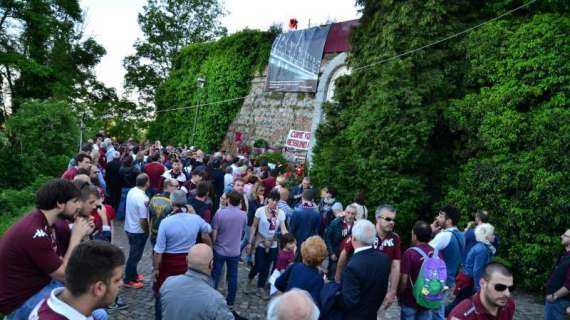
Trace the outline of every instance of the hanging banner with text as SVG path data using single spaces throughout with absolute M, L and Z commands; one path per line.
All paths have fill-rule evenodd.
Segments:
M 289 148 L 304 150 L 308 150 L 311 137 L 311 132 L 294 130 L 290 130 L 287 138 L 285 144 L 286 147 Z
M 266 88 L 269 91 L 304 92 L 316 92 L 319 72 L 322 60 L 324 46 L 331 25 L 321 26 L 297 31 L 292 31 L 280 34 L 274 41 L 270 55 L 269 66 Z

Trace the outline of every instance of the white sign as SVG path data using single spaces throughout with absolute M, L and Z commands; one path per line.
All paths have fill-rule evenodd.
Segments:
M 311 132 L 294 130 L 290 130 L 287 138 L 285 144 L 286 147 L 291 148 L 304 150 L 308 150 L 311 137 Z

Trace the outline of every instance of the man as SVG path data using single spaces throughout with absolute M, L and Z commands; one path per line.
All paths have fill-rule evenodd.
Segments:
M 115 149 L 112 142 L 111 138 L 105 138 L 104 140 L 104 144 L 106 152 L 105 155 L 107 164 L 113 160 L 114 156 Z
M 341 203 L 335 199 L 336 193 L 336 189 L 331 186 L 325 186 L 321 191 L 321 201 L 319 205 L 319 210 L 321 221 L 320 234 L 324 235 L 325 228 L 338 216 L 343 212 L 343 207 Z
M 113 157 L 112 162 L 106 163 L 105 178 L 108 186 L 109 202 L 116 211 L 119 205 L 122 190 L 123 186 L 123 179 L 120 173 L 121 163 L 120 158 L 120 154 L 117 150 L 113 153 Z
M 149 200 L 145 192 L 149 185 L 149 179 L 147 174 L 141 173 L 136 178 L 136 186 L 128 191 L 126 202 L 126 216 L 124 225 L 124 229 L 127 235 L 130 248 L 128 257 L 125 268 L 125 276 L 124 281 L 125 287 L 139 289 L 143 287 L 142 277 L 137 272 L 137 266 L 142 256 L 148 235 L 149 230 L 148 219 L 148 207 Z
M 164 192 L 156 194 L 151 198 L 148 206 L 150 223 L 151 228 L 150 231 L 150 240 L 153 248 L 156 243 L 156 238 L 158 231 L 160 223 L 166 216 L 172 212 L 171 200 L 170 199 L 170 194 L 178 189 L 179 185 L 178 181 L 174 179 L 165 179 L 163 186 L 164 186 Z
M 477 242 L 475 235 L 475 228 L 479 225 L 485 223 L 489 223 L 489 215 L 488 211 L 484 210 L 478 210 L 474 216 L 474 222 L 469 222 L 467 227 L 464 232 L 465 242 L 465 248 L 462 255 L 462 263 L 465 263 L 468 254 L 471 249 Z M 495 248 L 499 247 L 498 246 L 498 241 L 496 236 L 495 239 L 492 243 Z
M 291 189 L 289 202 L 292 208 L 296 207 L 301 203 L 302 199 L 302 195 L 305 190 L 313 189 L 312 188 L 311 182 L 309 176 L 305 176 L 302 180 L 301 184 Z
M 397 294 L 400 274 L 401 246 L 400 236 L 394 232 L 394 228 L 396 219 L 396 209 L 389 205 L 383 205 L 378 207 L 375 214 L 376 222 L 375 228 L 378 235 L 373 244 L 373 248 L 387 254 L 391 260 L 390 283 L 390 288 L 382 304 L 384 310 L 388 309 L 394 301 Z M 347 261 L 352 254 L 354 250 L 350 242 L 348 242 L 340 255 L 335 278 L 338 282 L 342 276 L 342 272 Z
M 289 198 L 289 190 L 283 187 L 278 189 L 280 194 L 280 199 L 278 203 L 278 208 L 282 210 L 285 213 L 287 226 L 289 226 L 291 217 L 293 212 L 293 210 L 289 205 L 287 202 Z
M 446 206 L 441 208 L 435 220 L 431 226 L 433 233 L 438 232 L 434 238 L 429 244 L 432 247 L 437 249 L 442 252 L 447 269 L 447 279 L 446 283 L 450 290 L 447 292 L 453 292 L 453 288 L 455 284 L 455 279 L 458 271 L 461 265 L 461 260 L 465 245 L 465 239 L 463 233 L 457 229 L 457 225 L 460 219 L 460 214 L 459 210 L 451 206 Z M 441 309 L 433 311 L 433 319 L 445 319 L 445 307 L 443 304 Z
M 72 251 L 93 229 L 86 218 L 77 218 L 72 229 L 68 247 L 62 259 L 58 254 L 58 242 L 56 237 L 54 225 L 58 219 L 73 220 L 77 215 L 81 207 L 79 199 L 80 192 L 71 181 L 60 179 L 54 179 L 42 185 L 36 194 L 36 208 L 11 227 L 0 240 L 0 312 L 8 315 L 8 319 L 27 319 L 31 311 L 53 288 L 60 287 L 64 279 L 64 274 Z
M 565 318 L 566 309 L 570 307 L 570 229 L 567 229 L 561 236 L 561 244 L 564 246 L 565 250 L 564 254 L 560 258 L 554 271 L 551 275 L 546 287 L 545 315 L 545 319 L 553 319 L 553 320 Z
M 180 184 L 184 184 L 187 180 L 186 176 L 182 170 L 183 168 L 182 162 L 177 158 L 176 158 L 172 160 L 172 169 L 167 171 L 162 174 L 163 179 L 174 179 L 178 180 Z
M 270 192 L 271 192 L 276 185 L 276 178 L 279 174 L 279 172 L 277 168 L 270 170 L 270 174 L 267 178 L 263 179 L 261 183 L 262 183 L 265 188 L 265 197 L 268 197 Z
M 67 180 L 73 180 L 73 179 L 77 173 L 78 169 L 82 168 L 88 170 L 89 173 L 92 163 L 92 159 L 90 155 L 88 153 L 84 152 L 79 152 L 75 158 L 75 162 L 77 165 L 71 167 L 64 172 L 61 178 Z
M 335 297 L 335 304 L 343 311 L 344 315 L 343 319 L 376 320 L 377 316 L 377 312 L 386 294 L 388 286 L 388 280 L 390 269 L 390 259 L 386 254 L 372 248 L 372 246 L 376 238 L 376 231 L 374 226 L 369 220 L 359 220 L 353 226 L 351 239 L 354 250 L 354 255 L 348 264 L 343 274 L 341 285 L 340 294 Z
M 188 197 L 189 203 L 194 209 L 198 215 L 208 223 L 210 223 L 212 219 L 212 210 L 211 203 L 208 202 L 208 195 L 210 188 L 210 182 L 199 182 L 195 190 L 196 193 L 195 197 Z
M 413 286 L 416 281 L 423 263 L 423 256 L 415 250 L 420 249 L 430 258 L 433 253 L 433 249 L 428 243 L 431 239 L 432 230 L 429 224 L 424 221 L 417 221 L 413 228 L 411 238 L 415 248 L 410 248 L 405 251 L 402 257 L 401 263 L 399 292 L 398 299 L 401 309 L 401 320 L 427 320 L 431 319 L 431 311 L 418 305 L 413 295 Z M 439 253 L 440 258 L 443 259 L 442 253 Z
M 492 319 L 503 320 L 513 320 L 515 312 L 515 303 L 511 296 L 511 292 L 513 287 L 513 277 L 511 272 L 503 265 L 499 263 L 490 263 L 485 268 L 480 281 L 480 290 L 472 298 L 464 300 L 451 311 L 448 317 L 449 320 L 488 320 Z M 548 318 L 546 314 L 544 319 L 557 319 L 555 318 Z
M 320 315 L 320 311 L 307 291 L 299 289 L 292 289 L 282 295 L 278 296 L 270 301 L 267 311 L 267 320 L 288 320 L 292 319 L 305 320 L 318 320 Z
M 348 206 L 343 216 L 336 217 L 325 230 L 325 240 L 329 254 L 328 275 L 329 279 L 333 279 L 336 269 L 336 263 L 343 247 L 342 244 L 350 237 L 351 231 L 357 211 L 356 206 Z
M 144 171 L 149 177 L 149 182 L 150 184 L 149 188 L 148 193 L 150 193 L 150 197 L 161 190 L 162 182 L 163 178 L 162 177 L 166 170 L 164 166 L 159 162 L 160 158 L 159 152 L 153 152 L 148 159 L 148 163 L 144 167 Z
M 194 169 L 191 173 L 191 179 L 182 184 L 184 186 L 180 189 L 184 191 L 188 194 L 188 197 L 195 197 L 196 193 L 196 188 L 198 184 L 199 183 L 203 181 L 204 171 L 198 170 L 199 169 Z
M 28 319 L 33 320 L 86 319 L 92 315 L 97 317 L 94 311 L 98 308 L 102 308 L 111 304 L 115 301 L 122 281 L 125 258 L 123 252 L 115 246 L 105 241 L 92 240 L 80 244 L 73 250 L 65 271 L 65 287 L 52 290 L 49 296 L 36 306 Z
M 216 213 L 213 220 L 213 234 L 212 236 L 214 244 L 214 261 L 213 270 L 214 288 L 217 290 L 222 269 L 225 263 L 227 269 L 228 288 L 227 303 L 232 310 L 234 303 L 237 290 L 238 266 L 240 255 L 240 240 L 245 226 L 246 228 L 247 218 L 246 213 L 240 209 L 239 205 L 242 200 L 242 195 L 236 191 L 231 191 L 228 195 L 229 205 Z
M 154 247 L 153 266 L 153 279 L 155 280 L 153 288 L 157 295 L 162 284 L 167 277 L 182 274 L 187 270 L 186 257 L 187 253 L 194 244 L 199 236 L 203 242 L 211 246 L 212 242 L 209 235 L 211 228 L 205 221 L 193 212 L 190 212 L 187 202 L 186 194 L 182 190 L 177 190 L 171 193 L 170 198 L 172 205 L 172 211 L 160 224 L 158 231 L 157 240 Z M 160 315 L 160 302 L 157 298 L 156 309 L 157 319 Z
M 314 235 L 318 235 L 320 224 L 320 217 L 316 206 L 313 201 L 314 194 L 312 189 L 307 189 L 303 191 L 300 205 L 294 209 L 290 223 L 290 231 L 294 236 L 297 242 L 297 248 L 301 248 L 301 244 L 308 238 Z
M 160 297 L 163 319 L 204 319 L 229 320 L 234 319 L 234 317 L 226 304 L 222 295 L 212 287 L 212 281 L 210 277 L 213 265 L 213 253 L 211 248 L 205 244 L 196 244 L 191 248 L 187 258 L 188 270 L 184 275 L 170 277 L 165 281 L 160 290 Z
M 247 212 L 249 209 L 249 201 L 244 191 L 245 182 L 242 178 L 238 177 L 234 179 L 233 183 L 232 190 L 237 192 L 240 194 L 241 198 L 240 202 L 239 207 L 242 211 Z M 225 208 L 228 204 L 228 199 L 229 198 L 221 196 L 226 200 L 221 199 L 220 204 L 220 208 Z

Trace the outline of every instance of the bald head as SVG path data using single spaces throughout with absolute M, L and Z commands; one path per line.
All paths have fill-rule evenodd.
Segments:
M 309 293 L 303 290 L 297 289 L 292 289 L 284 294 L 273 299 L 269 304 L 267 318 L 269 320 L 318 320 L 320 313 L 318 308 L 313 301 Z
M 188 263 L 188 267 L 205 273 L 210 274 L 211 270 L 211 263 L 213 258 L 213 254 L 212 250 L 208 245 L 200 243 L 201 244 L 195 244 L 191 249 L 188 255 L 187 259 Z

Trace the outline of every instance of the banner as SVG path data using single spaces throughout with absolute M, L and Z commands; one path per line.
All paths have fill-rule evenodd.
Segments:
M 308 150 L 311 136 L 311 132 L 294 130 L 290 130 L 288 136 L 286 140 L 285 145 L 287 148 L 291 148 L 304 150 Z
M 319 72 L 322 60 L 324 46 L 331 25 L 321 26 L 297 31 L 292 31 L 280 34 L 274 41 L 270 55 L 269 66 L 266 88 L 269 91 L 308 92 L 316 92 Z

